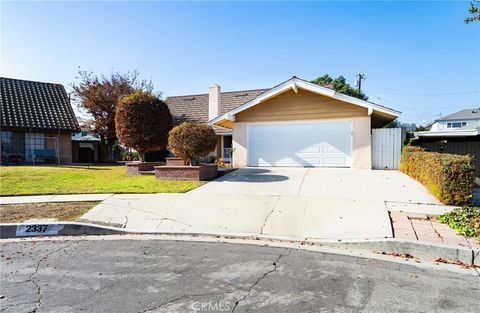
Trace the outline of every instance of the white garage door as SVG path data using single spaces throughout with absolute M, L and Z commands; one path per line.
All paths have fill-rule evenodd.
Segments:
M 270 124 L 252 124 L 248 126 L 248 162 L 249 166 L 292 166 L 333 167 L 351 167 L 352 143 L 352 127 L 351 121 L 335 122 L 314 122 Z

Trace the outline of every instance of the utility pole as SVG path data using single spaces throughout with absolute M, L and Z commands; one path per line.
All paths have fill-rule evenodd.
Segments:
M 356 86 L 358 91 L 360 92 L 361 90 L 361 84 L 362 80 L 365 80 L 366 78 L 365 74 L 357 74 L 356 77 L 357 77 L 357 81 L 355 82 L 355 86 Z

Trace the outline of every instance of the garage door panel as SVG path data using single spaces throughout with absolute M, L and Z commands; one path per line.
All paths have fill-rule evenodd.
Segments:
M 332 156 L 328 156 L 323 158 L 324 161 L 323 166 L 330 167 L 337 167 L 345 165 L 346 162 L 348 161 L 347 158 L 340 156 L 336 157 Z
M 310 147 L 301 148 L 299 152 L 302 153 L 316 153 L 320 152 L 321 148 L 321 146 L 308 146 Z
M 326 166 L 346 167 L 350 166 L 351 160 L 351 122 L 325 122 L 303 123 L 269 124 L 249 125 L 248 146 L 248 162 L 250 166 L 313 166 L 317 167 Z

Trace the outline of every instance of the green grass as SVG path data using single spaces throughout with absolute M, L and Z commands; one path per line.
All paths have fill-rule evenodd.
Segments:
M 203 182 L 193 181 L 170 181 L 158 180 L 152 175 L 147 176 L 127 177 L 125 166 L 9 166 L 0 166 L 0 196 L 23 195 L 60 194 L 101 193 L 182 193 L 193 189 L 203 184 Z

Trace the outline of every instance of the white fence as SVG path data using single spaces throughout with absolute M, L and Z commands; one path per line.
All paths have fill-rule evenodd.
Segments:
M 372 129 L 372 165 L 373 169 L 384 169 L 395 170 L 399 168 L 402 145 L 402 128 L 383 128 L 381 129 Z

